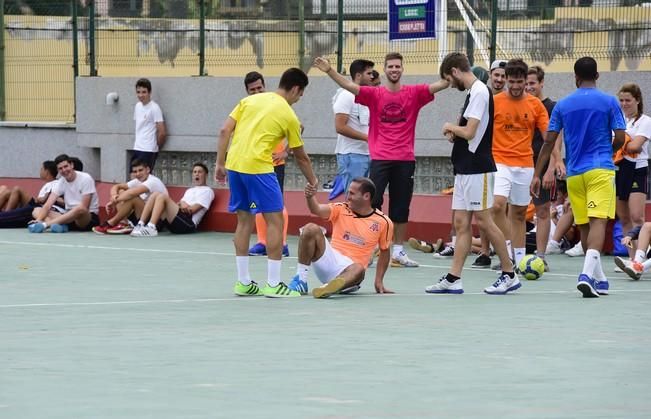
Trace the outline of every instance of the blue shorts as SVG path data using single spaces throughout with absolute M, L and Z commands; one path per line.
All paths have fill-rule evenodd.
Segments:
M 281 212 L 284 206 L 282 193 L 275 173 L 257 174 L 248 174 L 227 170 L 230 191 L 229 208 L 229 212 L 243 211 L 255 214 L 260 213 Z

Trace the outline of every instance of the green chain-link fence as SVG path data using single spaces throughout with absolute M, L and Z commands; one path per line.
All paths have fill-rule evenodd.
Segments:
M 266 75 L 277 75 L 290 66 L 300 66 L 307 70 L 315 56 L 326 55 L 344 71 L 353 59 L 362 57 L 381 63 L 387 51 L 400 51 L 405 58 L 409 74 L 433 75 L 440 57 L 451 51 L 466 51 L 477 65 L 487 65 L 493 55 L 499 58 L 522 57 L 531 64 L 543 64 L 547 71 L 570 71 L 575 58 L 588 54 L 600 60 L 600 67 L 612 70 L 651 70 L 651 3 L 628 0 L 498 0 L 494 2 L 479 0 L 448 0 L 436 6 L 448 19 L 437 39 L 388 42 L 387 27 L 388 0 L 52 0 L 0 0 L 4 14 L 4 49 L 0 48 L 0 76 L 4 75 L 4 83 L 0 83 L 0 118 L 8 120 L 53 121 L 74 121 L 74 75 L 129 76 L 239 76 L 253 69 L 262 69 Z

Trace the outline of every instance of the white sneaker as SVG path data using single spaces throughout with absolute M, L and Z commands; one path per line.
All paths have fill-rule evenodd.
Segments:
M 398 257 L 392 257 L 391 264 L 392 267 L 417 267 L 420 265 L 415 261 L 411 260 L 404 251 L 402 251 L 396 256 Z
M 145 226 L 141 224 L 138 224 L 134 226 L 133 229 L 130 234 L 132 236 L 138 236 L 138 234 L 137 232 Z
M 130 235 L 134 237 L 154 237 L 158 235 L 158 231 L 157 231 L 156 227 L 151 227 L 147 225 L 144 225 L 139 228 L 134 228 Z
M 514 272 L 514 277 L 512 278 L 505 274 L 501 274 L 495 282 L 490 286 L 484 289 L 485 293 L 493 295 L 503 295 L 516 290 L 521 287 L 521 283 L 518 277 Z
M 585 254 L 580 241 L 574 247 L 570 249 L 565 252 L 566 255 L 572 257 L 577 257 L 584 256 Z
M 426 293 L 439 294 L 463 294 L 463 288 L 462 281 L 463 280 L 459 279 L 453 282 L 449 282 L 446 278 L 446 276 L 443 276 L 438 283 L 429 286 L 425 288 Z
M 547 245 L 546 249 L 545 254 L 561 254 L 562 250 L 560 246 L 560 243 L 556 242 L 550 240 Z

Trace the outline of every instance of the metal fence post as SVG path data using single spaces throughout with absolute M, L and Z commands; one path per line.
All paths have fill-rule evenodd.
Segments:
M 199 76 L 205 76 L 205 16 L 205 0 L 199 0 L 200 12 L 200 24 L 199 28 L 200 32 L 199 37 Z
M 77 17 L 78 11 L 77 4 L 77 0 L 70 0 L 71 5 L 72 25 L 72 36 L 73 58 L 73 70 L 74 78 L 78 77 L 79 73 L 78 38 L 78 24 Z
M 343 13 L 344 10 L 343 5 L 343 0 L 338 0 L 337 3 L 337 52 L 336 50 L 337 58 L 337 72 L 342 74 L 343 66 Z
M 5 87 L 5 50 L 4 33 L 5 29 L 4 22 L 4 12 L 5 2 L 4 0 L 0 0 L 0 120 L 5 120 L 6 114 L 6 109 L 5 96 L 6 92 Z
M 91 76 L 97 76 L 96 60 L 95 43 L 95 13 L 94 0 L 90 0 L 88 4 L 89 14 L 88 36 L 89 42 L 89 50 L 88 54 L 90 71 L 89 74 Z
M 491 27 L 490 52 L 490 61 L 489 66 L 496 58 L 496 46 L 497 28 L 498 0 L 492 0 L 491 9 L 492 9 L 491 14 Z
M 305 43 L 305 23 L 304 4 L 304 0 L 299 0 L 298 3 L 299 32 L 299 48 L 298 52 L 299 60 L 299 68 L 304 69 Z

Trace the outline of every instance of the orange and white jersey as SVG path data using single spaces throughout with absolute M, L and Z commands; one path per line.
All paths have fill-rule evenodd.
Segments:
M 368 216 L 362 216 L 353 212 L 347 203 L 329 204 L 331 211 L 329 219 L 333 225 L 333 230 L 331 242 L 332 247 L 355 262 L 366 267 L 371 256 L 376 246 L 383 250 L 389 249 L 393 235 L 393 223 L 387 216 L 377 209 Z

